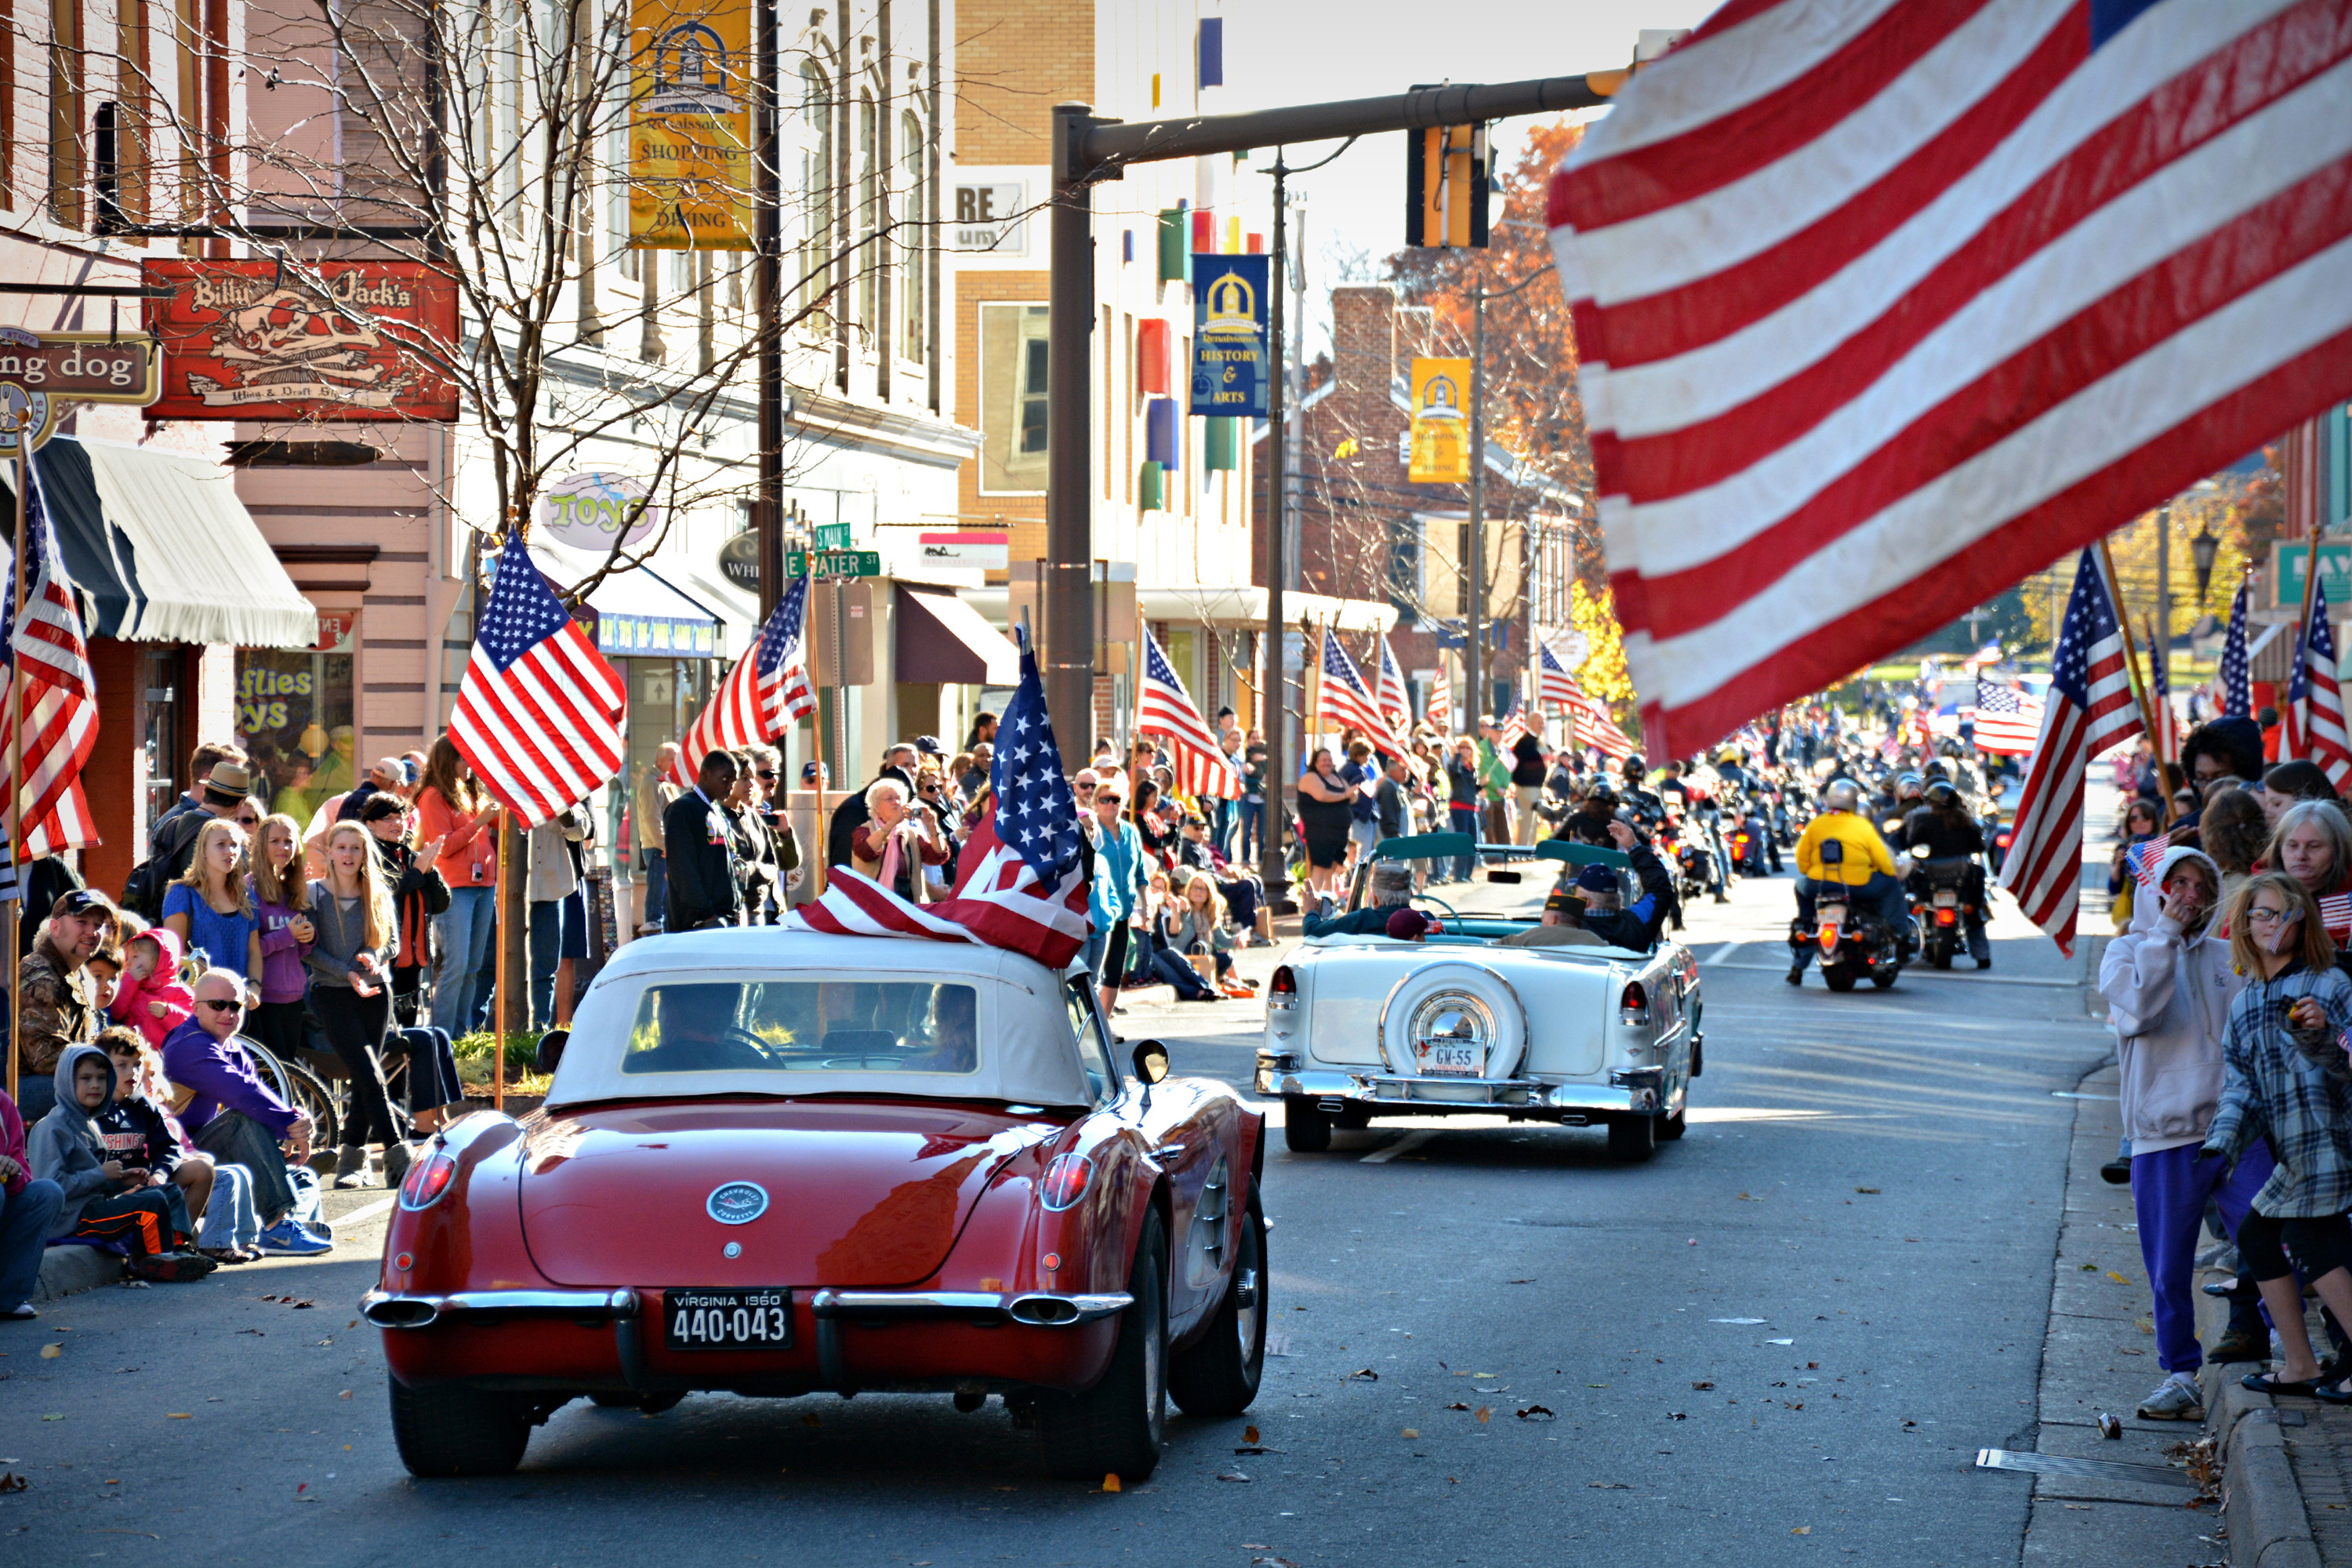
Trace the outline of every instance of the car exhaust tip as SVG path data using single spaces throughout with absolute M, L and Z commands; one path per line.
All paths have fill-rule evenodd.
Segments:
M 1032 1326 L 1064 1326 L 1076 1322 L 1080 1315 L 1077 1304 L 1066 1298 L 1045 1295 L 1029 1295 L 1016 1298 L 1006 1310 L 1014 1321 Z
M 391 1298 L 368 1301 L 362 1307 L 362 1318 L 376 1327 L 386 1329 L 414 1329 L 425 1327 L 435 1321 L 440 1314 L 437 1306 L 431 1301 L 412 1298 Z

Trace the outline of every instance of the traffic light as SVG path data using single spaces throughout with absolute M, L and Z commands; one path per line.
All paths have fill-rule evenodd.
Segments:
M 1431 128 L 1409 132 L 1406 195 L 1408 247 L 1487 247 L 1488 239 L 1489 155 L 1487 129 L 1483 125 Z

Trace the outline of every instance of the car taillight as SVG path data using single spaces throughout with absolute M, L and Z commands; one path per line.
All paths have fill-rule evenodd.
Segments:
M 1055 1157 L 1039 1185 L 1040 1203 L 1048 1211 L 1060 1212 L 1072 1206 L 1082 1197 L 1090 1181 L 1093 1171 L 1092 1160 L 1081 1154 L 1066 1153 Z
M 1621 1017 L 1625 1024 L 1633 1026 L 1646 1026 L 1650 1020 L 1648 996 L 1644 987 L 1639 981 L 1628 983 L 1621 995 Z
M 1270 1011 L 1291 1011 L 1297 1006 L 1297 977 L 1291 966 L 1282 965 L 1275 971 L 1269 983 L 1267 994 L 1267 1005 Z
M 414 1164 L 402 1184 L 399 1201 L 404 1209 L 415 1210 L 429 1206 L 446 1192 L 455 1174 L 455 1159 L 446 1152 L 436 1151 L 426 1159 Z

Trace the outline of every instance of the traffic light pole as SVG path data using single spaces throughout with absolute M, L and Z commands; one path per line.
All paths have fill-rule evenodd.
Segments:
M 1473 289 L 1474 322 L 1470 395 L 1471 422 L 1468 582 L 1470 585 L 1465 642 L 1466 708 L 1473 721 L 1486 717 L 1479 701 L 1488 673 L 1483 630 L 1486 613 L 1486 552 L 1484 537 L 1485 405 L 1486 361 L 1485 320 L 1486 300 L 1515 296 L 1549 273 L 1549 269 L 1539 269 L 1509 289 L 1496 290 Z
M 1090 563 L 1093 558 L 1089 372 L 1096 313 L 1090 191 L 1096 182 L 1118 178 L 1129 164 L 1439 126 L 1477 124 L 1506 117 L 1601 107 L 1629 75 L 1617 70 L 1489 86 L 1452 85 L 1385 97 L 1235 114 L 1127 124 L 1102 120 L 1085 103 L 1063 103 L 1053 109 L 1051 247 L 1049 265 L 1049 389 L 1045 581 L 1042 585 L 1045 694 L 1058 740 L 1068 758 L 1091 753 L 1094 648 Z M 1282 842 L 1286 781 L 1269 764 L 1264 837 L 1270 846 Z M 1268 658 L 1267 698 L 1271 711 L 1281 683 L 1280 626 Z M 1273 529 L 1280 525 L 1280 497 L 1268 498 Z

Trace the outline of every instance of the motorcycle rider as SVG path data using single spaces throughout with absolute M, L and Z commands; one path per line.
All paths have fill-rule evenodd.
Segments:
M 1882 784 L 1882 793 L 1874 798 L 1871 804 L 1871 816 L 1874 821 L 1883 821 L 1889 817 L 1903 818 L 1920 804 L 1924 795 L 1925 780 L 1917 772 L 1906 770 L 1895 773 Z
M 1618 801 L 1606 774 L 1596 773 L 1570 813 L 1549 837 L 1562 841 L 1595 845 L 1608 845 L 1613 841 L 1609 826 L 1616 818 Z
M 1631 753 L 1624 759 L 1622 769 L 1624 783 L 1623 795 L 1626 802 L 1646 821 L 1654 821 L 1664 815 L 1664 804 L 1660 796 L 1646 788 L 1647 765 L 1641 753 Z
M 1901 846 L 1906 851 L 1921 845 L 1928 849 L 1926 865 L 1914 871 L 1916 876 L 1941 861 L 1965 860 L 1967 867 L 1960 896 L 1969 910 L 1966 932 L 1969 953 L 1979 971 L 1990 968 L 1991 955 L 1984 923 L 1985 881 L 1981 861 L 1984 846 L 1982 831 L 1952 783 L 1939 778 L 1927 784 L 1923 804 L 1905 817 Z
M 1811 931 L 1814 925 L 1816 891 L 1825 884 L 1840 888 L 1857 901 L 1877 903 L 1883 922 L 1899 935 L 1905 954 L 1916 952 L 1916 932 L 1912 930 L 1903 880 L 1895 874 L 1893 858 L 1872 821 L 1858 815 L 1859 790 L 1848 781 L 1839 780 L 1823 791 L 1822 814 L 1810 823 L 1796 849 L 1799 875 L 1795 887 L 1801 931 Z M 1812 951 L 1799 936 L 1791 936 L 1792 963 L 1786 981 L 1800 986 Z M 1825 856 L 1824 847 L 1832 843 L 1839 847 L 1836 858 Z

